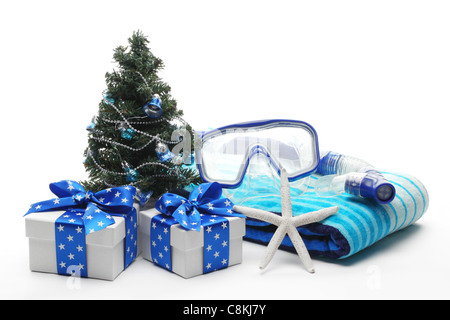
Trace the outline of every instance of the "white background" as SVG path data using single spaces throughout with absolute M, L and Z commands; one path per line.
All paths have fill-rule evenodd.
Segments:
M 0 5 L 0 97 L 2 125 L 1 146 L 1 178 L 0 299 L 78 299 L 82 298 L 189 299 L 448 299 L 450 279 L 449 198 L 449 127 L 447 110 L 450 104 L 450 3 L 445 1 L 85 1 L 2 1 Z M 416 225 L 390 236 L 358 254 L 343 261 L 314 260 L 316 274 L 308 274 L 295 254 L 279 251 L 264 272 L 257 268 L 266 247 L 245 242 L 243 264 L 187 280 L 139 259 L 113 282 L 86 279 L 76 282 L 67 277 L 30 272 L 28 265 L 28 243 L 25 237 L 23 216 L 30 204 L 53 197 L 47 184 L 64 179 L 81 180 L 85 178 L 83 152 L 87 144 L 86 126 L 97 110 L 105 84 L 104 74 L 113 69 L 112 56 L 114 47 L 126 44 L 133 31 L 140 29 L 149 37 L 151 50 L 167 65 L 160 75 L 169 84 L 187 120 L 196 130 L 250 120 L 281 118 L 304 120 L 314 126 L 318 133 L 321 150 L 332 150 L 364 159 L 381 169 L 412 174 L 424 183 L 430 195 L 430 208 Z

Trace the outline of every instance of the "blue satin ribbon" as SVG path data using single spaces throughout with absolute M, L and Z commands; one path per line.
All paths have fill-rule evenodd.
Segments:
M 201 225 L 201 219 L 200 214 L 245 218 L 244 215 L 237 213 L 232 210 L 234 204 L 227 198 L 222 198 L 222 188 L 220 184 L 216 182 L 211 183 L 204 183 L 195 188 L 189 195 L 189 200 L 176 194 L 168 193 L 162 195 L 160 199 L 157 200 L 155 207 L 157 210 L 167 216 L 173 217 L 180 225 L 186 229 L 200 231 Z
M 66 180 L 50 184 L 50 189 L 58 198 L 43 201 L 33 204 L 25 215 L 37 212 L 42 212 L 66 210 L 55 222 L 55 239 L 57 258 L 57 268 L 59 274 L 71 274 L 75 273 L 80 276 L 87 277 L 86 239 L 87 234 L 105 229 L 106 227 L 115 223 L 113 216 L 123 217 L 125 221 L 126 234 L 125 241 L 125 258 L 124 265 L 125 269 L 137 256 L 137 212 L 133 205 L 137 188 L 130 186 L 111 188 L 94 193 L 90 191 L 86 191 L 81 185 L 74 181 Z
M 170 237 L 170 230 L 172 225 L 177 224 L 188 230 L 200 231 L 202 225 L 204 230 L 204 242 L 203 273 L 207 273 L 220 269 L 228 267 L 229 263 L 229 244 L 230 238 L 229 221 L 223 216 L 245 218 L 245 216 L 237 213 L 232 210 L 233 204 L 228 198 L 221 198 L 222 194 L 222 189 L 219 183 L 213 183 L 204 183 L 197 187 L 190 193 L 189 200 L 176 194 L 168 193 L 164 194 L 155 204 L 155 208 L 163 214 L 153 216 L 150 227 L 151 240 L 151 254 L 153 262 L 168 270 L 172 271 L 172 267 Z

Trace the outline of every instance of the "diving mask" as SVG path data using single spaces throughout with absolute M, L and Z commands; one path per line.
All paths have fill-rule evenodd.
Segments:
M 205 182 L 218 182 L 225 188 L 238 188 L 242 183 L 252 158 L 259 158 L 263 157 L 274 171 L 280 174 L 282 168 L 286 169 L 290 182 L 295 181 L 310 175 L 316 170 L 320 160 L 317 135 L 313 127 L 304 122 L 295 120 L 283 120 L 276 119 L 270 120 L 241 123 L 223 127 L 204 133 L 201 137 L 202 146 L 196 150 L 195 159 L 200 175 Z

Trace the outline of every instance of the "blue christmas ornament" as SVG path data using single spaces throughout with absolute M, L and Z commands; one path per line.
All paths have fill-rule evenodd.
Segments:
M 156 147 L 155 150 L 159 160 L 162 162 L 165 162 L 171 160 L 175 155 L 169 151 L 169 149 L 167 145 L 161 142 L 158 142 Z
M 126 179 L 129 182 L 135 182 L 139 177 L 139 173 L 134 169 L 125 161 L 122 164 L 122 165 L 124 169 L 127 174 Z
M 113 104 L 115 103 L 115 100 L 110 96 L 108 92 L 107 92 L 104 97 L 107 101 Z
M 96 125 L 96 116 L 94 116 L 91 121 L 91 122 L 86 128 L 86 130 L 91 131 L 93 131 Z
M 158 118 L 162 115 L 161 100 L 158 94 L 155 94 L 150 102 L 146 104 L 143 108 L 143 111 L 148 117 L 153 118 Z
M 121 135 L 122 137 L 123 138 L 127 140 L 132 140 L 133 136 L 134 138 L 135 132 L 133 129 L 129 128 L 125 130 L 123 130 Z
M 153 191 L 150 191 L 146 192 L 139 192 L 139 199 L 141 207 L 144 207 L 150 200 L 153 193 Z
M 122 139 L 123 138 L 127 140 L 133 140 L 131 139 L 135 136 L 136 132 L 124 122 L 122 122 L 119 126 L 118 128 L 121 132 Z
M 133 169 L 127 169 L 127 173 L 128 173 L 126 177 L 126 180 L 129 182 L 134 182 L 138 179 L 139 175 L 137 171 Z

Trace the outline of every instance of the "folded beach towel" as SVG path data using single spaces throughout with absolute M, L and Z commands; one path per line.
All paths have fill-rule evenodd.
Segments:
M 307 248 L 311 255 L 318 255 L 334 259 L 342 259 L 350 256 L 364 249 L 390 234 L 406 227 L 414 223 L 423 216 L 428 207 L 429 200 L 427 191 L 419 180 L 409 175 L 386 172 L 382 172 L 385 178 L 391 182 L 396 188 L 396 197 L 390 204 L 380 204 L 373 200 L 345 194 L 332 197 L 318 197 L 311 186 L 302 196 L 292 197 L 293 214 L 297 215 L 337 205 L 340 209 L 336 214 L 320 222 L 298 228 Z M 247 219 L 247 226 L 245 239 L 256 243 L 268 244 L 276 228 L 268 223 Z M 295 251 L 289 237 L 285 237 L 280 248 L 286 250 Z M 319 178 L 320 174 L 315 174 L 310 177 L 313 181 Z M 251 201 L 244 203 L 245 206 L 253 207 Z

